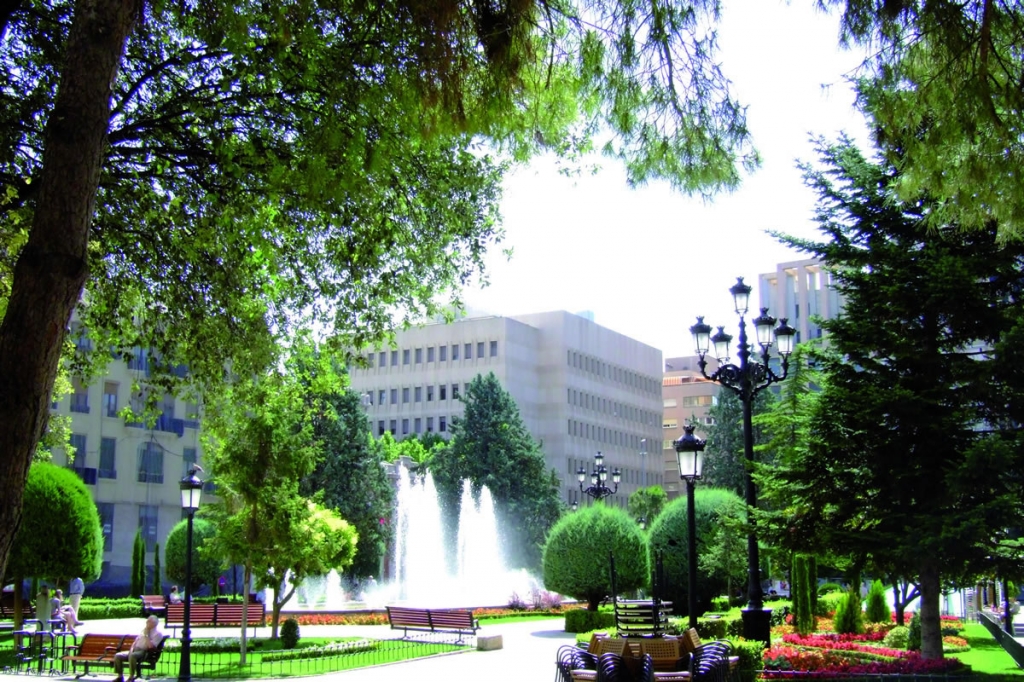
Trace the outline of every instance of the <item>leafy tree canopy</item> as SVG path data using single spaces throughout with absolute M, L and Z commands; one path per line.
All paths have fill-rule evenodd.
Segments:
M 704 485 L 725 488 L 742 495 L 745 489 L 746 464 L 743 440 L 743 407 L 739 396 L 730 389 L 721 389 L 718 394 L 716 403 L 709 409 L 708 414 L 714 421 L 706 430 L 707 436 L 702 480 Z M 756 417 L 765 413 L 774 402 L 774 393 L 765 389 L 756 395 L 752 407 L 752 414 Z M 754 446 L 763 445 L 769 438 L 760 425 L 754 424 Z M 771 452 L 761 449 L 759 457 L 761 461 L 771 458 Z
M 203 584 L 214 585 L 225 566 L 224 559 L 205 545 L 209 539 L 215 536 L 216 530 L 213 522 L 201 517 L 193 518 L 192 575 L 191 588 L 194 594 Z M 186 583 L 187 537 L 187 518 L 176 523 L 165 540 L 165 569 L 167 578 L 184 589 Z
M 639 488 L 630 495 L 627 506 L 629 514 L 633 517 L 638 519 L 643 518 L 648 525 L 652 524 L 664 508 L 667 502 L 667 496 L 663 488 L 659 484 L 645 488 Z

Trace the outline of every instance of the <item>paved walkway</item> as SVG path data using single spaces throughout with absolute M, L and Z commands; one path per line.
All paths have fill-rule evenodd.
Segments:
M 484 625 L 478 635 L 502 635 L 503 649 L 494 651 L 470 651 L 322 675 L 314 678 L 326 682 L 434 682 L 456 682 L 476 680 L 491 682 L 548 682 L 555 677 L 554 663 L 558 646 L 574 641 L 575 635 L 562 631 L 563 618 Z M 301 633 L 308 637 L 363 636 L 374 638 L 391 638 L 399 634 L 386 626 L 301 626 Z M 121 634 L 139 632 L 143 629 L 144 618 L 89 621 L 79 629 L 80 633 Z M 227 636 L 229 628 L 193 628 L 193 638 Z M 26 681 L 30 675 L 0 675 L 0 682 Z M 104 682 L 114 679 L 112 674 L 98 671 L 95 677 L 84 678 Z M 257 636 L 270 637 L 270 627 L 256 628 Z M 67 676 L 43 679 L 74 680 L 72 675 Z M 238 635 L 235 628 L 229 636 Z

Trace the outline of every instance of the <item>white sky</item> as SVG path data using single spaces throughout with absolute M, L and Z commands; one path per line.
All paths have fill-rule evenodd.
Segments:
M 627 188 L 622 170 L 612 159 L 600 159 L 603 169 L 596 177 L 566 178 L 558 175 L 551 160 L 542 159 L 506 178 L 502 208 L 506 238 L 502 246 L 515 250 L 509 262 L 497 248 L 488 256 L 489 287 L 466 289 L 464 298 L 471 309 L 506 315 L 557 310 L 593 310 L 596 322 L 662 350 L 665 358 L 694 352 L 688 329 L 699 313 L 735 334 L 736 319 L 728 289 L 739 275 L 755 287 L 752 302 L 757 303 L 757 275 L 774 270 L 776 263 L 806 257 L 779 244 L 765 232 L 772 229 L 802 236 L 818 236 L 812 218 L 815 196 L 804 185 L 795 161 L 815 159 L 809 135 L 833 137 L 843 130 L 866 145 L 867 135 L 863 117 L 853 109 L 854 94 L 844 79 L 862 61 L 862 54 L 838 49 L 838 17 L 817 13 L 810 0 L 724 0 L 719 36 L 720 60 L 740 102 L 748 105 L 748 124 L 763 164 L 735 193 L 717 196 L 711 204 L 673 192 L 662 182 L 635 191 Z

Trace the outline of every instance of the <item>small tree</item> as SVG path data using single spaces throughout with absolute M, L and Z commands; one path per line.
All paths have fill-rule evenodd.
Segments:
M 644 537 L 636 523 L 625 511 L 598 503 L 592 506 L 564 516 L 551 530 L 543 555 L 543 576 L 546 589 L 586 601 L 589 610 L 596 611 L 599 603 L 611 592 L 609 555 L 614 556 L 617 578 L 616 588 L 621 592 L 629 592 L 645 586 L 648 582 L 649 565 Z
M 140 597 L 145 588 L 144 584 L 145 568 L 145 543 L 143 539 L 141 528 L 138 528 L 136 533 L 133 545 L 130 591 L 132 597 Z
M 658 484 L 644 488 L 637 489 L 630 495 L 627 507 L 629 514 L 635 518 L 644 518 L 649 528 L 662 511 L 667 503 L 667 496 L 663 488 Z
M 154 568 L 151 594 L 162 594 L 161 573 L 160 548 L 160 544 L 156 543 L 154 550 Z
M 202 517 L 193 519 L 193 530 L 191 588 L 194 592 L 203 584 L 216 585 L 218 577 L 224 566 L 224 561 L 205 546 L 208 539 L 216 535 L 216 527 L 208 520 Z M 186 571 L 187 519 L 183 519 L 172 528 L 165 541 L 165 555 L 166 573 L 169 580 L 183 586 L 186 582 Z
M 872 583 L 867 597 L 866 618 L 868 622 L 877 623 L 889 623 L 891 619 L 891 611 L 886 601 L 885 594 L 885 588 L 880 580 L 875 579 Z
M 809 572 L 809 556 L 801 554 L 796 554 L 793 561 L 793 584 L 790 588 L 796 591 L 792 596 L 795 614 L 794 623 L 797 630 L 800 634 L 809 634 L 814 631 L 815 617 L 811 594 L 816 591 L 815 586 L 811 584 Z
M 843 598 L 838 602 L 833 621 L 836 632 L 840 634 L 858 634 L 864 631 L 863 615 L 861 607 L 861 599 L 856 587 L 852 585 Z

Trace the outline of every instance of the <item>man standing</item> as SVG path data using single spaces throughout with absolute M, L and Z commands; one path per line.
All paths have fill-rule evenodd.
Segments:
M 137 637 L 128 651 L 117 652 L 114 657 L 114 670 L 117 676 L 113 682 L 124 682 L 123 673 L 125 660 L 129 662 L 129 675 L 128 682 L 134 682 L 137 675 L 139 662 L 145 659 L 151 650 L 157 648 L 163 639 L 162 633 L 157 629 L 158 619 L 156 615 L 150 615 L 147 619 L 144 631 Z
M 79 604 L 83 594 L 84 594 L 84 582 L 79 576 L 71 580 L 68 593 L 70 606 L 72 606 L 76 614 L 79 612 Z

